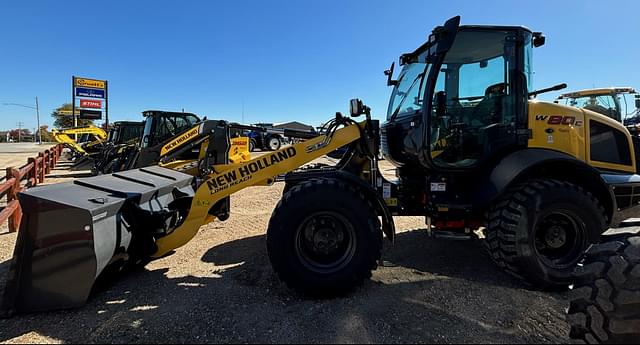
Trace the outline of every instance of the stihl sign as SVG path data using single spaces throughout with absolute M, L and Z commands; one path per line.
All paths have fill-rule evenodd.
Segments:
M 80 107 L 83 108 L 90 108 L 101 109 L 102 107 L 102 101 L 100 100 L 89 100 L 81 99 L 80 102 Z

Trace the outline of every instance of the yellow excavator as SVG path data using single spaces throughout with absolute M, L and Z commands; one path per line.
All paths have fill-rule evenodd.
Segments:
M 319 136 L 239 163 L 229 163 L 230 133 L 235 124 L 214 120 L 204 121 L 197 131 L 207 134 L 208 145 L 198 164 L 200 171 L 196 177 L 170 169 L 153 166 L 27 190 L 19 195 L 24 215 L 1 306 L 5 314 L 75 307 L 84 304 L 97 277 L 109 268 L 141 263 L 167 255 L 192 240 L 202 225 L 229 218 L 230 196 L 244 188 L 272 183 L 280 175 L 286 184 L 284 194 L 273 212 L 267 231 L 267 252 L 275 273 L 290 287 L 310 296 L 330 296 L 350 291 L 371 276 L 381 256 L 383 236 L 394 242 L 394 216 L 424 216 L 428 233 L 468 239 L 476 228 L 484 232 L 487 251 L 501 269 L 540 289 L 565 287 L 576 282 L 574 273 L 588 248 L 592 248 L 578 281 L 588 288 L 570 310 L 573 337 L 599 342 L 637 340 L 639 243 L 637 234 L 627 233 L 598 246 L 606 229 L 623 225 L 624 220 L 639 213 L 640 177 L 637 173 L 636 153 L 628 130 L 621 123 L 593 111 L 534 100 L 535 95 L 561 87 L 532 90 L 532 50 L 546 42 L 543 34 L 518 26 L 459 26 L 459 16 L 434 29 L 426 43 L 399 58 L 402 72 L 393 80 L 394 65 L 386 72 L 392 91 L 385 124 L 371 118 L 371 111 L 360 99 L 350 101 L 350 118 L 338 113 Z M 345 145 L 348 149 L 335 167 L 317 169 L 300 167 Z M 397 167 L 397 180 L 387 180 L 378 169 L 379 153 Z M 624 253 L 624 264 L 613 254 Z M 625 290 L 629 297 L 619 298 Z
M 52 135 L 55 141 L 65 145 L 75 152 L 79 156 L 87 155 L 91 152 L 96 151 L 95 149 L 107 139 L 108 135 L 104 130 L 93 125 L 83 126 L 59 130 L 55 129 L 52 130 Z M 78 142 L 70 137 L 80 135 L 82 140 Z

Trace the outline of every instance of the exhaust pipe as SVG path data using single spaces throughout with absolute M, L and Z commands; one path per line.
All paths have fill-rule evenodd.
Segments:
M 169 233 L 188 212 L 180 206 L 189 205 L 194 193 L 192 185 L 193 177 L 170 169 L 154 166 L 145 168 L 76 180 L 72 182 L 36 187 L 19 194 L 19 199 L 23 212 L 22 220 L 17 242 L 1 296 L 0 315 L 7 317 L 17 313 L 73 308 L 84 305 L 96 280 L 107 267 L 120 266 L 148 259 L 156 251 L 155 240 Z

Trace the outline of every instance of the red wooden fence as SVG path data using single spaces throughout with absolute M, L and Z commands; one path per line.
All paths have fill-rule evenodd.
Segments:
M 55 167 L 62 152 L 63 145 L 59 144 L 40 153 L 35 157 L 28 158 L 27 164 L 19 168 L 10 167 L 6 169 L 6 177 L 0 180 L 0 199 L 6 196 L 7 205 L 0 210 L 0 225 L 8 220 L 9 232 L 14 232 L 19 229 L 22 212 L 17 197 L 18 192 L 22 191 L 26 187 L 30 187 L 44 182 L 45 176 Z M 26 186 L 21 185 L 22 180 L 26 181 Z

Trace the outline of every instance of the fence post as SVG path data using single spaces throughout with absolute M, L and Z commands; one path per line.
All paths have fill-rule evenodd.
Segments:
M 33 157 L 29 157 L 28 160 L 28 164 L 33 164 L 33 167 L 26 172 L 26 177 L 28 184 L 32 181 L 34 186 L 38 184 L 37 162 L 37 159 Z
M 39 151 L 38 156 L 36 163 L 36 171 L 38 175 L 39 183 L 44 183 L 45 175 L 44 153 L 40 152 Z
M 14 184 L 7 194 L 7 205 L 10 205 L 11 202 L 15 200 L 17 203 L 17 194 L 20 190 L 20 171 L 15 168 L 11 167 L 6 169 L 6 175 L 7 181 L 12 178 L 14 178 Z M 22 212 L 19 203 L 17 207 L 11 216 L 9 216 L 8 222 L 9 232 L 15 232 L 19 229 L 20 225 L 20 221 L 22 216 Z
M 43 165 L 45 170 L 45 174 L 49 174 L 51 169 L 51 152 L 48 148 L 47 150 L 45 150 Z

